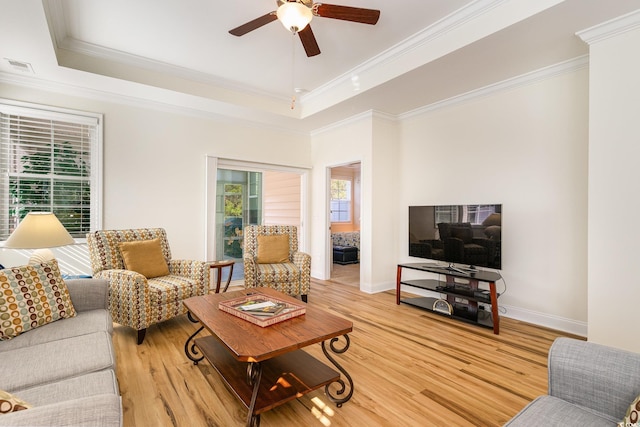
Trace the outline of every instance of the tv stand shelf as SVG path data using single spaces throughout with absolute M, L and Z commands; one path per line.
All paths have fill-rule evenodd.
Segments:
M 456 319 L 492 329 L 495 334 L 499 334 L 498 294 L 494 283 L 502 277 L 496 272 L 466 269 L 452 269 L 445 267 L 420 263 L 412 263 L 410 264 L 398 264 L 397 270 L 396 299 L 397 304 L 403 303 L 424 309 Z M 408 286 L 446 295 L 446 300 L 454 310 L 450 315 L 433 310 L 434 304 L 439 298 L 431 297 L 400 298 L 402 284 Z M 446 281 L 427 279 L 402 280 L 402 269 L 416 270 L 446 276 Z M 479 309 L 479 303 L 492 306 L 490 312 Z M 478 286 L 480 282 L 488 283 L 490 289 L 482 289 Z M 455 279 L 465 279 L 463 283 Z

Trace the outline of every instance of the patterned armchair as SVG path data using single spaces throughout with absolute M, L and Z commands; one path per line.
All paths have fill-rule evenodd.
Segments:
M 245 226 L 244 233 L 244 252 L 243 250 L 245 284 L 245 288 L 264 287 L 269 287 L 293 296 L 300 295 L 302 300 L 306 303 L 310 286 L 311 256 L 298 250 L 297 226 Z M 289 256 L 287 261 L 273 264 L 258 263 L 257 257 L 258 253 L 258 236 L 272 236 L 275 235 L 289 235 Z
M 108 279 L 110 286 L 109 306 L 114 321 L 137 330 L 137 343 L 142 344 L 148 326 L 187 313 L 182 301 L 187 298 L 207 294 L 209 287 L 209 264 L 201 261 L 181 260 L 172 260 L 165 229 L 157 228 L 148 229 L 102 230 L 87 234 L 87 241 L 94 278 Z M 134 271 L 126 270 L 119 243 L 149 240 L 160 239 L 161 250 L 168 267 L 169 275 L 150 278 Z

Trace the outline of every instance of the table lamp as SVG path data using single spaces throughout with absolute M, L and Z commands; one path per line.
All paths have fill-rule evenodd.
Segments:
M 37 264 L 49 261 L 55 258 L 53 252 L 48 248 L 74 244 L 74 239 L 67 231 L 54 214 L 50 212 L 29 212 L 5 242 L 4 248 L 19 249 L 37 249 L 31 256 L 29 260 L 29 264 Z

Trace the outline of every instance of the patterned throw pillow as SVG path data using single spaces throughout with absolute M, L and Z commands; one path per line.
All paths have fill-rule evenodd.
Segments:
M 619 423 L 618 422 L 618 427 L 625 427 L 640 426 L 640 394 L 631 404 L 627 411 L 625 418 Z
M 27 403 L 15 396 L 5 391 L 0 390 L 0 415 L 31 408 L 31 405 Z
M 52 260 L 46 263 L 8 268 L 0 271 L 0 341 L 13 338 L 27 331 L 63 318 L 75 317 L 76 313 L 71 301 L 67 287 L 62 278 L 56 261 Z

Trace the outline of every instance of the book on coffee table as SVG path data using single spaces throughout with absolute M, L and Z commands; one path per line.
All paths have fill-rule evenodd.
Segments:
M 306 310 L 303 303 L 299 304 L 277 298 L 272 296 L 258 293 L 219 302 L 218 308 L 223 311 L 255 324 L 262 327 L 269 326 L 305 314 Z

